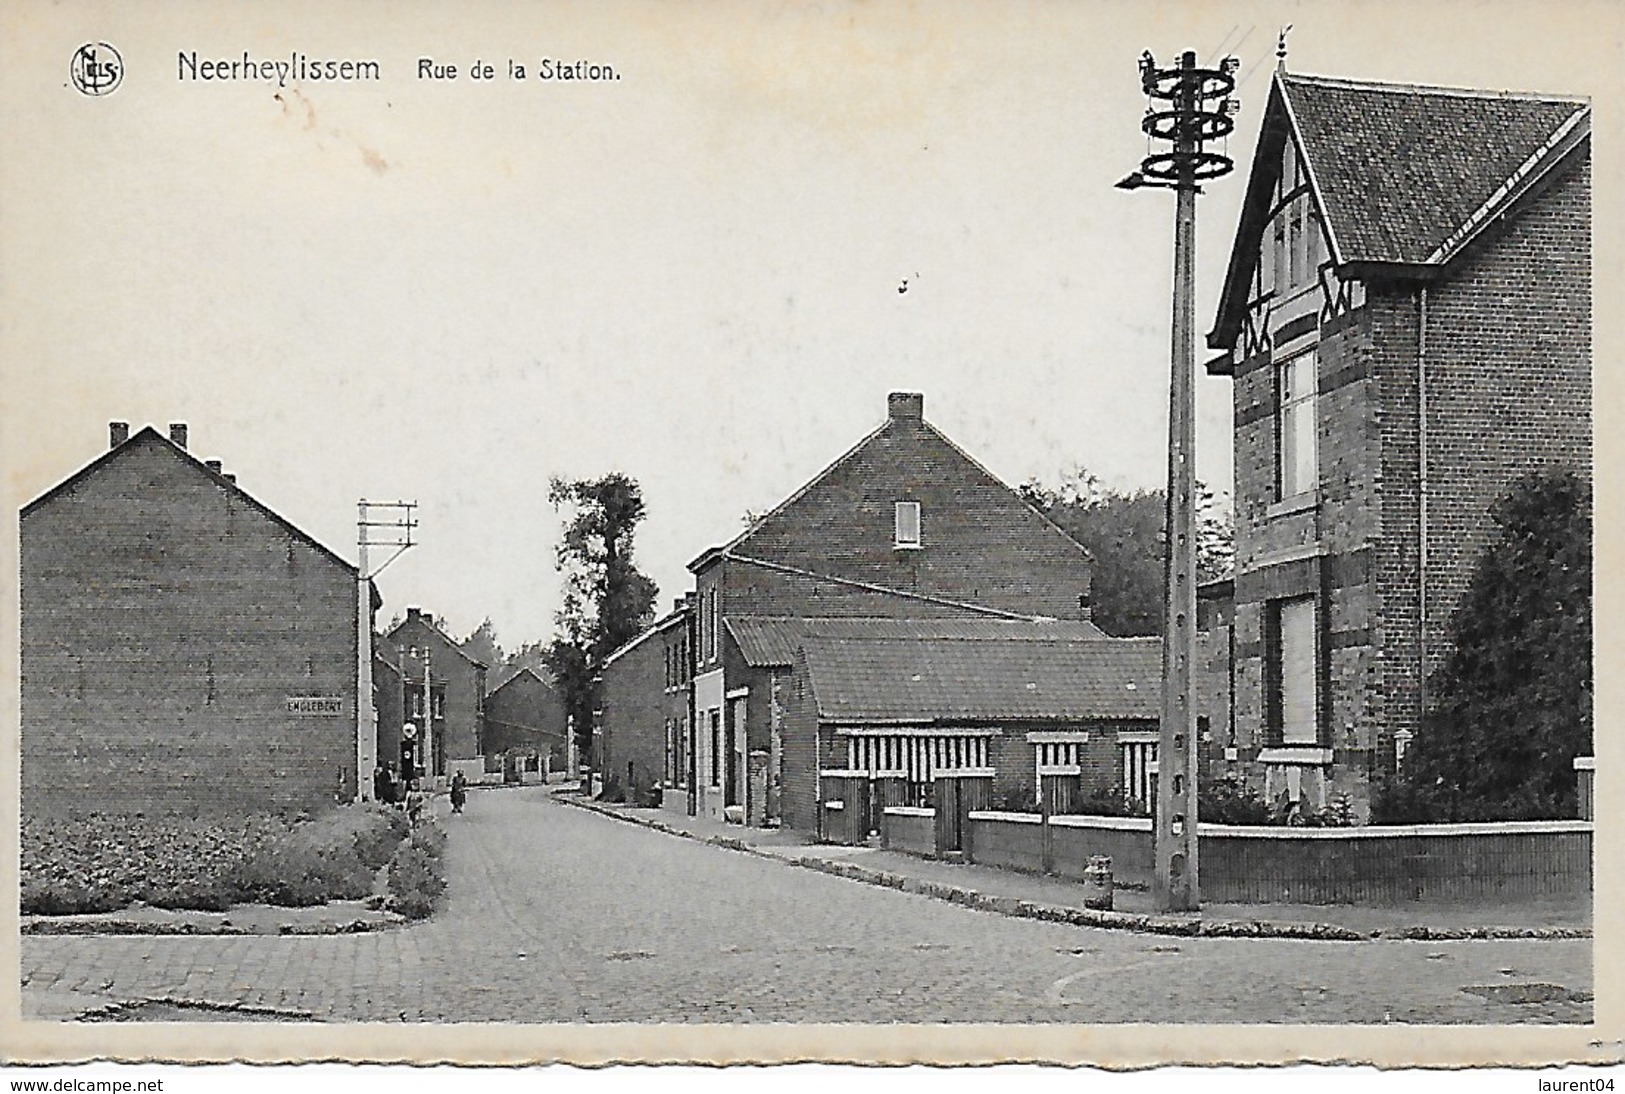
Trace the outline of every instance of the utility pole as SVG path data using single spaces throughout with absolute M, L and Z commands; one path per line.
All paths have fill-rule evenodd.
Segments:
M 1225 175 L 1234 168 L 1229 156 L 1204 146 L 1227 137 L 1234 127 L 1236 58 L 1225 58 L 1218 69 L 1198 68 L 1195 52 L 1184 52 L 1177 67 L 1159 69 L 1148 50 L 1140 59 L 1141 86 L 1149 102 L 1140 128 L 1152 140 L 1172 144 L 1172 149 L 1145 156 L 1140 169 L 1117 184 L 1120 188 L 1162 187 L 1176 190 L 1168 470 L 1165 524 L 1165 616 L 1162 649 L 1162 685 L 1154 844 L 1153 900 L 1160 911 L 1194 911 L 1200 908 L 1197 811 L 1198 761 L 1193 694 L 1196 625 L 1194 323 L 1195 201 L 1200 182 Z
M 362 498 L 358 503 L 357 682 L 356 727 L 357 800 L 366 800 L 370 794 L 372 773 L 378 764 L 377 747 L 377 714 L 373 700 L 372 662 L 373 656 L 372 579 L 414 543 L 412 534 L 417 525 L 414 502 L 370 502 Z M 375 570 L 370 568 L 370 547 L 396 548 Z M 369 533 L 369 529 L 388 529 L 381 533 Z M 386 519 L 374 520 L 374 515 L 381 515 Z

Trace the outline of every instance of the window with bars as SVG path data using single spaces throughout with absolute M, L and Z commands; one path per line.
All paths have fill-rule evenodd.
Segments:
M 880 734 L 847 737 L 847 770 L 867 773 L 872 777 L 900 777 L 905 783 L 904 804 L 930 806 L 933 801 L 933 782 L 943 772 L 971 769 L 984 769 L 989 766 L 988 735 L 932 735 Z
M 1152 799 L 1154 776 L 1152 769 L 1158 754 L 1158 743 L 1154 740 L 1127 740 L 1122 742 L 1122 777 L 1121 782 L 1125 798 L 1148 806 Z

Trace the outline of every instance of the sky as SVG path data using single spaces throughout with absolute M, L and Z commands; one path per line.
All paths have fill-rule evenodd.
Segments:
M 220 460 L 246 490 L 351 560 L 358 498 L 417 500 L 421 543 L 379 575 L 384 620 L 418 604 L 460 637 L 488 616 L 506 648 L 550 637 L 562 583 L 553 563 L 561 518 L 547 502 L 548 479 L 626 472 L 641 484 L 649 512 L 635 549 L 666 607 L 690 585 L 685 564 L 794 491 L 882 421 L 889 390 L 924 391 L 926 417 L 1004 481 L 1051 480 L 1080 464 L 1118 488 L 1158 487 L 1165 475 L 1173 201 L 1170 193 L 1112 188 L 1146 153 L 1137 57 L 1234 52 L 1241 62 L 1235 174 L 1210 184 L 1199 202 L 1197 330 L 1209 329 L 1283 25 L 1293 71 L 1363 79 L 1593 95 L 1603 134 L 1614 121 L 1625 22 L 1610 4 L 1408 3 L 715 3 L 357 4 L 60 3 L 20 1 L 0 14 L 0 127 L 14 151 L 0 160 L 0 365 L 5 371 L 0 452 L 10 502 L 5 517 L 106 450 L 108 421 L 189 423 L 191 452 Z M 181 54 L 208 59 L 377 59 L 382 78 L 368 82 L 185 79 Z M 1222 491 L 1231 487 L 1230 381 L 1200 377 L 1198 475 Z M 112 95 L 82 96 L 68 82 L 73 51 L 98 40 L 118 48 L 127 74 Z M 611 65 L 619 80 L 562 82 L 534 78 L 542 57 Z M 458 67 L 454 80 L 419 79 L 422 58 Z M 1599 193 L 1618 171 L 1605 142 L 1599 152 Z M 1599 276 L 1611 277 L 1618 255 L 1600 246 Z M 470 79 L 474 60 L 492 64 L 494 79 Z M 1600 238 L 1614 214 L 1597 201 Z

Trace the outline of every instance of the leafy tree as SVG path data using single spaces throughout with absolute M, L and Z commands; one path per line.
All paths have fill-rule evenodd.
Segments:
M 490 618 L 486 617 L 478 627 L 459 643 L 459 648 L 470 657 L 487 665 L 493 674 L 500 672 L 504 664 L 504 655 L 501 647 L 497 640 L 494 626 Z
M 1060 486 L 1051 488 L 1033 479 L 1017 488 L 1023 498 L 1058 524 L 1088 549 L 1094 560 L 1091 579 L 1093 619 L 1105 632 L 1119 637 L 1161 634 L 1164 612 L 1164 547 L 1166 507 L 1164 490 L 1119 491 L 1106 487 L 1097 476 L 1080 466 L 1063 476 Z M 1197 561 L 1199 581 L 1220 577 L 1229 571 L 1234 552 L 1231 514 L 1210 489 L 1199 483 L 1197 494 Z
M 597 695 L 596 676 L 607 656 L 643 631 L 652 621 L 657 588 L 652 580 L 636 568 L 633 555 L 634 532 L 647 513 L 639 485 L 618 471 L 593 480 L 550 479 L 549 499 L 556 509 L 572 513 L 556 552 L 556 567 L 565 578 L 564 602 L 556 617 L 556 634 L 542 657 L 559 689 L 566 708 L 574 719 L 578 750 L 589 755 Z
M 1590 484 L 1570 471 L 1546 471 L 1520 478 L 1494 512 L 1500 532 L 1481 556 L 1451 623 L 1453 649 L 1429 681 L 1433 702 L 1405 756 L 1400 778 L 1380 792 L 1373 810 L 1382 821 L 1531 819 L 1573 817 L 1577 803 L 1573 758 L 1591 752 L 1593 720 L 1592 663 L 1592 525 Z

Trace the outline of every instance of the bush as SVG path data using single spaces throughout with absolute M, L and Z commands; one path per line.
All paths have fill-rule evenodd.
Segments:
M 66 915 L 98 913 L 116 910 L 129 904 L 133 898 L 127 890 L 95 887 L 74 879 L 25 877 L 21 883 L 20 910 L 23 915 Z
M 226 882 L 238 900 L 257 901 L 284 906 L 309 906 L 337 899 L 360 899 L 371 894 L 377 870 L 389 860 L 404 833 L 406 821 L 394 810 L 376 806 L 347 806 L 295 827 L 283 837 L 266 844 L 237 864 L 229 873 Z
M 1104 787 L 1095 786 L 1087 793 L 1076 798 L 1069 812 L 1082 815 L 1113 817 L 1127 817 L 1146 816 L 1149 812 L 1148 804 L 1136 799 L 1128 798 L 1120 786 Z
M 1278 822 L 1269 804 L 1258 792 L 1239 779 L 1227 777 L 1198 784 L 1198 821 L 1232 825 L 1263 825 Z
M 443 870 L 443 858 L 446 839 L 444 831 L 430 821 L 416 826 L 410 836 L 397 847 L 388 865 L 389 904 L 394 910 L 411 919 L 422 919 L 432 914 L 446 888 Z

